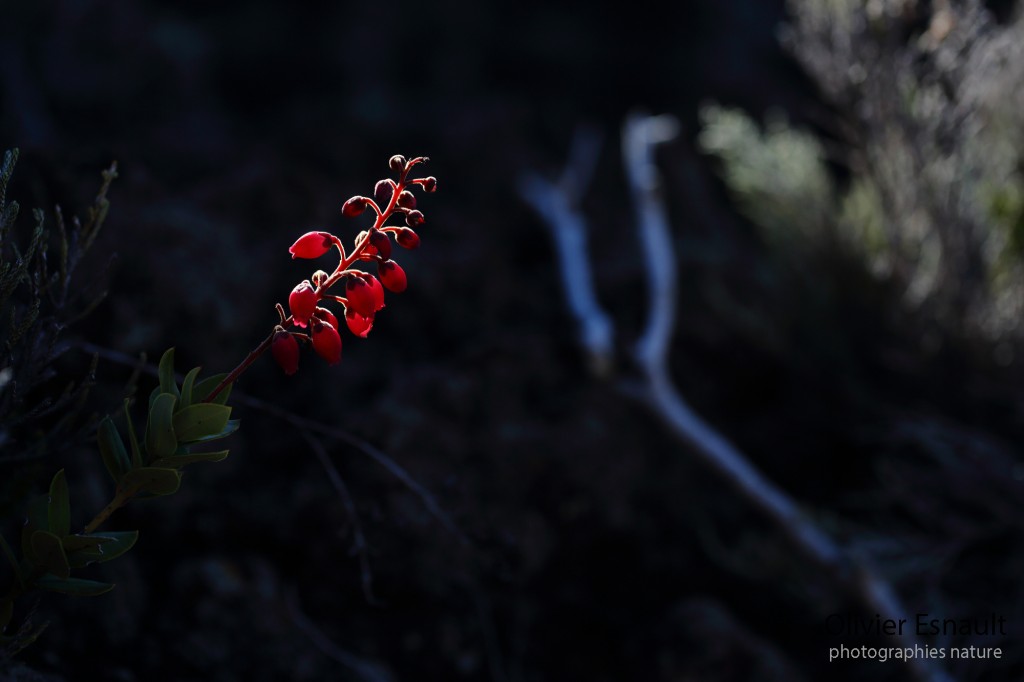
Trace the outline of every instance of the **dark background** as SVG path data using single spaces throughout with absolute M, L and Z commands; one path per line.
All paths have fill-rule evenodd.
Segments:
M 290 379 L 265 357 L 238 384 L 237 391 L 362 438 L 394 459 L 433 495 L 460 531 L 448 530 L 401 481 L 349 443 L 323 438 L 351 493 L 367 541 L 376 604 L 363 594 L 349 515 L 302 436 L 288 422 L 253 407 L 235 406 L 243 424 L 225 464 L 191 467 L 176 497 L 131 505 L 110 526 L 142 530 L 136 549 L 95 574 L 118 583 L 114 593 L 95 599 L 46 598 L 39 607 L 52 625 L 21 660 L 55 679 L 168 680 L 381 679 L 326 654 L 287 606 L 289 593 L 332 646 L 401 680 L 575 681 L 908 679 L 901 664 L 828 664 L 823 619 L 834 612 L 865 614 L 797 555 L 750 505 L 699 463 L 649 412 L 585 370 L 545 226 L 514 191 L 522 172 L 558 173 L 577 124 L 592 124 L 606 136 L 594 183 L 585 198 L 600 297 L 619 325 L 624 349 L 640 332 L 647 304 L 619 149 L 619 128 L 631 110 L 675 114 L 684 134 L 658 153 L 681 264 L 680 310 L 672 357 L 672 375 L 694 406 L 842 543 L 918 523 L 907 501 L 927 480 L 929 456 L 909 433 L 930 432 L 958 453 L 982 443 L 1012 454 L 1022 434 L 1020 364 L 997 364 L 986 342 L 905 311 L 892 291 L 851 261 L 778 263 L 730 204 L 711 161 L 695 151 L 698 106 L 713 99 L 760 115 L 779 106 L 796 122 L 818 124 L 833 113 L 776 41 L 782 1 L 749 0 L 622 4 L 119 2 L 85 0 L 5 5 L 0 30 L 0 127 L 3 147 L 21 147 L 12 194 L 24 205 L 82 211 L 97 189 L 100 171 L 116 158 L 120 174 L 92 272 L 116 251 L 105 303 L 68 333 L 67 372 L 87 363 L 81 342 L 153 361 L 176 345 L 179 369 L 229 370 L 267 334 L 293 285 L 310 274 L 309 263 L 290 260 L 286 248 L 307 229 L 328 229 L 349 240 L 369 223 L 343 220 L 337 211 L 348 196 L 369 193 L 392 154 L 427 155 L 440 190 L 419 200 L 427 218 L 420 250 L 401 254 L 410 289 L 390 298 L 367 341 L 345 336 L 342 364 L 330 369 L 310 353 Z M 968 502 L 934 508 L 936 543 L 949 524 L 981 529 L 951 563 L 926 569 L 949 599 L 909 606 L 958 617 L 1019 611 L 1020 528 L 987 518 Z M 57 465 L 67 466 L 83 522 L 106 493 L 100 460 L 88 445 L 34 466 L 40 490 Z M 131 367 L 102 358 L 91 408 L 102 414 L 118 408 Z M 1004 645 L 1011 661 L 960 669 L 962 679 L 1017 680 L 1022 671 L 1018 638 Z M 910 561 L 920 549 L 901 539 L 895 556 Z M 1019 482 L 997 473 L 1019 500 Z M 882 556 L 884 574 L 904 575 Z

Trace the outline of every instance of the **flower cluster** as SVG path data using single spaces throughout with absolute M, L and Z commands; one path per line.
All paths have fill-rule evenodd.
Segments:
M 338 317 L 322 304 L 330 302 L 341 304 L 345 323 L 349 331 L 357 336 L 365 338 L 372 328 L 376 313 L 385 307 L 385 290 L 400 294 L 407 286 L 406 274 L 399 264 L 392 259 L 393 239 L 401 248 L 412 249 L 419 247 L 420 239 L 415 230 L 426 221 L 411 190 L 417 187 L 430 194 L 436 190 L 436 179 L 432 177 L 409 179 L 408 175 L 415 166 L 429 160 L 423 156 L 410 159 L 397 155 L 390 158 L 389 166 L 397 175 L 397 180 L 386 178 L 377 182 L 372 197 L 354 196 L 343 204 L 341 212 L 344 217 L 355 218 L 371 208 L 376 217 L 374 225 L 357 236 L 352 251 L 347 253 L 339 237 L 325 231 L 311 231 L 300 237 L 289 249 L 293 258 L 316 259 L 336 248 L 341 261 L 331 274 L 319 269 L 308 279 L 295 286 L 288 298 L 289 315 L 278 305 L 281 321 L 272 334 L 270 348 L 273 356 L 287 375 L 297 372 L 301 343 L 310 343 L 316 353 L 331 365 L 340 361 L 342 345 Z M 403 215 L 405 226 L 385 225 L 394 214 Z M 375 264 L 376 275 L 354 267 L 358 263 Z M 343 282 L 344 296 L 328 293 L 332 286 Z

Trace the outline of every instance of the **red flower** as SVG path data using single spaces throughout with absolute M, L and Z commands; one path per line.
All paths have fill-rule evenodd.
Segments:
M 403 269 L 396 262 L 388 260 L 378 264 L 378 271 L 382 284 L 390 291 L 396 293 L 401 293 L 407 288 L 407 278 Z
M 374 228 L 369 231 L 368 242 L 368 246 L 372 247 L 384 260 L 390 258 L 392 250 L 392 245 L 388 235 Z
M 407 190 L 403 190 L 399 195 L 396 203 L 403 208 L 412 209 L 416 209 L 416 200 L 414 195 Z
M 289 296 L 289 306 L 292 316 L 294 324 L 300 327 L 306 327 L 315 310 L 318 299 L 315 290 L 307 279 L 295 287 Z
M 290 376 L 296 373 L 298 366 L 300 352 L 298 343 L 292 334 L 283 330 L 279 330 L 274 335 L 271 346 L 272 355 L 286 375 Z
M 311 319 L 312 339 L 313 347 L 316 353 L 331 365 L 337 364 L 341 359 L 342 344 L 340 336 L 336 328 L 330 324 L 322 322 L 319 318 L 314 317 Z
M 425 218 L 422 212 L 413 209 L 406 214 L 406 224 L 410 227 L 417 227 L 425 222 Z
M 372 315 L 368 317 L 359 314 L 353 311 L 347 310 L 345 316 L 346 323 L 351 333 L 361 338 L 366 338 L 368 334 L 372 329 L 374 320 Z
M 293 259 L 297 258 L 310 259 L 318 258 L 328 252 L 333 244 L 332 237 L 329 233 L 320 231 L 313 231 L 305 234 L 296 241 L 289 249 Z
M 356 196 L 347 200 L 343 205 L 341 211 L 343 216 L 349 218 L 355 217 L 363 213 L 368 205 L 369 199 L 361 196 Z
M 365 272 L 363 276 L 369 285 L 374 298 L 374 314 L 385 307 L 384 290 L 379 280 L 375 277 Z
M 322 321 L 331 325 L 336 329 L 338 329 L 338 322 L 334 314 L 328 309 L 321 307 L 317 307 L 314 312 L 314 316 Z
M 387 206 L 392 199 L 394 191 L 396 188 L 396 183 L 390 179 L 382 179 L 376 183 L 374 190 L 374 196 L 379 204 L 383 207 Z
M 346 282 L 346 297 L 347 301 L 346 308 L 365 317 L 372 317 L 376 310 L 377 296 L 369 283 L 362 277 L 358 275 L 351 275 Z
M 414 230 L 407 227 L 401 227 L 394 236 L 398 244 L 404 248 L 409 249 L 416 249 L 420 244 L 420 239 Z

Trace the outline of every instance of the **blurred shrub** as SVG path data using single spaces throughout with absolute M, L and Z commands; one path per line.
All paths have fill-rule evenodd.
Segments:
M 783 32 L 783 41 L 836 109 L 836 142 L 825 143 L 814 133 L 794 128 L 778 116 L 760 127 L 743 112 L 712 105 L 703 108 L 700 147 L 721 160 L 722 175 L 742 211 L 762 229 L 769 242 L 789 249 L 837 242 L 861 255 L 875 275 L 894 279 L 902 288 L 907 304 L 924 306 L 950 328 L 971 328 L 991 338 L 1021 335 L 1024 304 L 1024 158 L 1021 153 L 1024 133 L 1024 16 L 1000 25 L 977 0 L 954 3 L 919 3 L 912 0 L 790 0 L 792 22 Z M 829 163 L 846 170 L 840 178 Z

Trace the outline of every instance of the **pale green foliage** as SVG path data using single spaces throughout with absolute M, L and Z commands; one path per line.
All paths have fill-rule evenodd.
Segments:
M 1024 15 L 1003 26 L 995 23 L 978 0 L 932 6 L 910 0 L 790 0 L 793 21 L 782 39 L 840 113 L 840 142 L 829 146 L 829 159 L 850 169 L 849 179 L 838 187 L 830 175 L 823 144 L 810 132 L 793 128 L 777 117 L 760 126 L 741 112 L 711 105 L 702 111 L 701 148 L 720 159 L 722 175 L 742 211 L 763 229 L 768 241 L 790 247 L 836 241 L 861 255 L 874 274 L 892 278 L 903 287 L 907 304 L 925 306 L 949 326 L 969 325 L 992 337 L 1022 334 L 1024 309 L 1024 118 Z
M 768 237 L 782 243 L 814 236 L 824 229 L 834 209 L 834 189 L 829 175 L 825 169 L 823 148 L 815 136 L 788 126 L 784 119 L 777 117 L 771 120 L 763 132 L 752 119 L 740 111 L 712 105 L 701 110 L 703 126 L 698 142 L 703 150 L 721 158 L 724 178 L 734 194 L 741 211 L 764 228 Z

